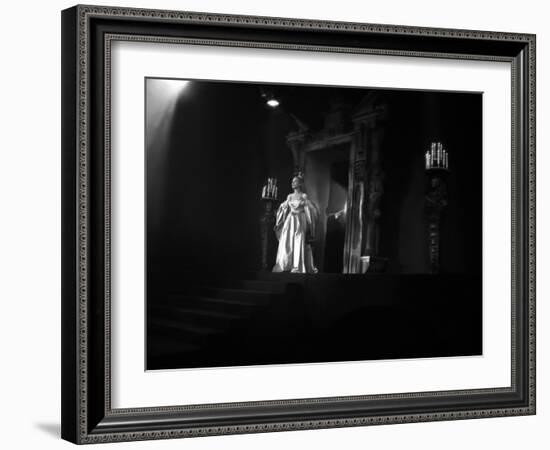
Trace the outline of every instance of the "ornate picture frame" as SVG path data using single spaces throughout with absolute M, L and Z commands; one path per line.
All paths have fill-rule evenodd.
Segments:
M 525 34 L 245 16 L 78 5 L 62 12 L 62 393 L 62 437 L 77 444 L 368 425 L 462 419 L 535 414 L 535 35 Z M 512 165 L 511 182 L 512 272 L 511 295 L 511 385 L 476 389 L 446 390 L 347 396 L 334 391 L 334 396 L 238 402 L 119 408 L 112 408 L 111 301 L 111 231 L 110 227 L 111 143 L 110 111 L 111 91 L 111 44 L 116 41 L 203 45 L 404 57 L 507 62 L 511 65 L 511 143 Z

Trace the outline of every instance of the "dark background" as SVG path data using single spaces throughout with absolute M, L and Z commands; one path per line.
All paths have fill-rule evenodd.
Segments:
M 244 270 L 258 270 L 260 261 L 259 219 L 262 213 L 260 193 L 267 177 L 278 177 L 282 199 L 291 191 L 292 157 L 285 140 L 286 133 L 297 127 L 286 113 L 266 107 L 257 85 L 249 84 L 192 81 L 174 105 L 172 115 L 163 120 L 162 127 L 147 127 L 147 244 L 149 270 L 164 271 L 176 265 L 180 267 L 236 268 Z M 481 94 L 383 90 L 382 94 L 390 112 L 384 144 L 382 162 L 386 176 L 382 204 L 380 253 L 389 259 L 389 273 L 428 273 L 428 251 L 424 204 L 425 188 L 424 153 L 432 140 L 442 140 L 449 152 L 451 175 L 448 181 L 449 203 L 442 222 L 441 267 L 444 272 L 478 271 L 480 267 L 481 237 Z M 314 130 L 322 127 L 324 115 L 335 97 L 356 105 L 369 90 L 361 89 L 277 85 L 273 87 L 285 110 L 291 111 Z M 160 96 L 147 95 L 148 111 L 166 108 L 161 102 L 173 102 L 173 98 L 164 99 Z
M 147 300 L 149 308 L 198 279 L 215 284 L 229 278 L 271 284 L 284 281 L 287 302 L 277 300 L 282 309 L 254 317 L 257 324 L 284 315 L 286 323 L 268 337 L 259 338 L 257 348 L 228 355 L 227 349 L 189 352 L 175 352 L 163 358 L 156 358 L 155 336 L 177 335 L 180 343 L 194 340 L 186 334 L 161 332 L 148 321 L 148 368 L 156 368 L 399 357 L 475 354 L 481 353 L 482 94 L 391 90 L 378 91 L 390 111 L 381 155 L 385 181 L 382 204 L 380 252 L 389 262 L 385 273 L 351 281 L 344 276 L 277 278 L 260 272 L 260 244 L 261 190 L 267 176 L 279 178 L 279 197 L 287 197 L 294 165 L 284 137 L 297 126 L 286 112 L 292 112 L 314 131 L 322 128 L 325 115 L 334 101 L 347 104 L 351 112 L 370 89 L 280 85 L 271 86 L 222 82 L 192 81 L 178 94 L 162 87 L 167 80 L 146 79 L 147 250 Z M 448 204 L 441 223 L 441 275 L 429 275 L 427 222 L 424 213 L 426 180 L 423 156 L 431 141 L 442 141 L 449 153 Z M 274 340 L 302 348 L 298 353 L 265 350 Z M 267 88 L 281 101 L 281 109 L 269 109 L 260 93 Z M 348 346 L 350 340 L 366 338 L 380 342 L 368 350 Z M 181 308 L 182 299 L 164 313 L 173 317 L 172 307 Z M 383 346 L 377 337 L 393 335 Z M 252 329 L 249 324 L 244 329 L 249 338 Z M 195 326 L 199 321 L 183 314 Z M 304 329 L 310 343 L 304 345 Z M 313 343 L 324 342 L 323 350 Z

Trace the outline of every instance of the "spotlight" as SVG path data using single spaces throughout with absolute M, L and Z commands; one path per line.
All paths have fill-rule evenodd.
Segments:
M 279 106 L 279 101 L 274 98 L 271 98 L 267 100 L 266 104 L 272 108 L 275 108 Z

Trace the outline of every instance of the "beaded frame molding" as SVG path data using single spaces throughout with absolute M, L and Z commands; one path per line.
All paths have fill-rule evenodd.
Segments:
M 62 437 L 77 444 L 276 431 L 535 414 L 535 35 L 523 34 L 309 20 L 77 5 L 62 12 L 62 406 Z M 110 298 L 110 87 L 111 43 L 118 40 L 329 52 L 372 54 L 510 62 L 511 66 L 512 132 L 512 261 L 511 386 L 481 389 L 252 402 L 125 409 L 111 408 Z

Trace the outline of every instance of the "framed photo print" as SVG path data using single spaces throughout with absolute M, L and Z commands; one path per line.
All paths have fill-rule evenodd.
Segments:
M 76 443 L 88 443 L 535 414 L 535 35 L 91 6 L 76 6 L 62 12 L 62 162 L 63 220 L 62 367 L 62 437 Z

